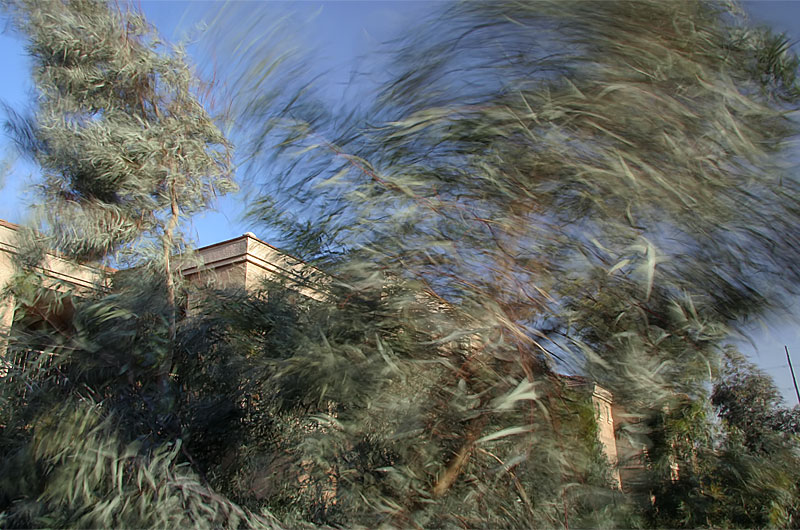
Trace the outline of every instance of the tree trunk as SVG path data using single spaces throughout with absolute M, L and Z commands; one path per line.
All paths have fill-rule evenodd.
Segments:
M 171 201 L 171 214 L 163 237 L 164 269 L 166 285 L 168 329 L 168 348 L 159 370 L 159 383 L 163 392 L 168 389 L 169 377 L 172 367 L 173 353 L 176 335 L 176 319 L 175 286 L 171 264 L 171 257 L 174 240 L 174 235 L 179 219 L 179 208 L 174 186 L 170 187 Z
M 479 437 L 488 418 L 484 416 L 471 423 L 467 433 L 466 439 L 461 447 L 450 461 L 445 471 L 442 475 L 436 482 L 433 488 L 432 493 L 434 499 L 440 497 L 446 493 L 456 481 L 466 463 L 468 462 L 474 448 L 474 443 Z

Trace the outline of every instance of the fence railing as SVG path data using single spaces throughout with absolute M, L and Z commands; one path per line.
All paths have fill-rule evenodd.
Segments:
M 10 343 L 4 357 L 0 357 L 0 378 L 8 383 L 18 383 L 21 389 L 23 399 L 38 384 L 45 381 L 49 381 L 59 386 L 66 386 L 69 381 L 60 364 L 61 354 L 57 351 L 41 350 L 17 347 Z

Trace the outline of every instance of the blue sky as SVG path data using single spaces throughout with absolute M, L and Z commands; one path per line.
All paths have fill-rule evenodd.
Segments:
M 311 67 L 316 71 L 326 71 L 326 89 L 333 102 L 344 97 L 352 69 L 357 61 L 375 51 L 382 42 L 400 35 L 422 14 L 432 12 L 440 3 L 412 1 L 397 2 L 363 1 L 233 2 L 233 11 L 238 15 L 248 15 L 248 11 L 258 12 L 258 23 L 267 23 L 286 16 L 293 31 L 291 44 L 302 47 L 317 64 Z M 173 0 L 157 1 L 142 0 L 135 3 L 165 39 L 171 42 L 189 42 L 188 51 L 205 76 L 212 73 L 200 59 L 209 52 L 201 45 L 192 45 L 193 37 L 199 34 L 198 25 L 206 18 L 213 17 L 222 2 Z M 6 73 L 5 83 L 0 84 L 0 99 L 18 112 L 29 107 L 33 97 L 29 63 L 24 50 L 24 42 L 9 30 L 0 34 L 0 53 Z M 202 246 L 240 235 L 254 228 L 242 220 L 244 202 L 241 194 L 222 198 L 217 205 L 218 211 L 197 216 L 192 221 L 191 233 L 197 244 Z M 0 175 L 0 218 L 13 222 L 24 222 L 27 202 L 32 195 L 25 190 L 36 174 L 35 167 L 23 160 L 16 160 L 10 175 Z M 0 155 L 12 156 L 13 148 L 3 134 L 0 138 Z M 255 16 L 242 25 L 256 20 Z
M 250 10 L 263 14 L 263 23 L 286 16 L 290 17 L 293 43 L 314 52 L 315 70 L 329 72 L 325 79 L 332 101 L 353 96 L 347 91 L 351 72 L 358 60 L 376 51 L 382 42 L 401 36 L 421 20 L 441 6 L 441 2 L 407 1 L 351 1 L 233 2 L 235 9 L 246 16 Z M 793 355 L 796 368 L 800 368 L 800 328 L 796 319 L 766 323 L 754 330 L 755 347 L 745 344 L 740 347 L 774 377 L 788 403 L 794 404 L 796 399 L 783 348 L 785 343 Z M 174 42 L 183 40 L 197 33 L 197 25 L 207 14 L 215 12 L 221 3 L 197 1 L 143 1 L 136 3 L 167 40 Z M 0 35 L 0 54 L 6 74 L 4 82 L 0 86 L 0 100 L 17 110 L 28 108 L 33 97 L 29 65 L 21 40 L 7 30 Z M 201 246 L 237 236 L 255 228 L 242 220 L 245 198 L 241 194 L 226 197 L 219 201 L 216 212 L 202 214 L 193 219 L 190 232 L 196 243 Z M 16 161 L 10 171 L 0 174 L 0 218 L 13 222 L 24 222 L 25 208 L 30 196 L 26 189 L 37 170 L 25 161 Z M 800 1 L 761 1 L 744 3 L 752 18 L 789 34 L 794 41 L 800 41 Z M 13 149 L 3 135 L 0 139 L 0 156 L 11 162 Z M 198 63 L 207 51 L 199 46 L 189 46 L 188 50 Z M 800 302 L 793 313 L 800 316 Z M 259 234 L 262 238 L 269 239 L 268 234 Z

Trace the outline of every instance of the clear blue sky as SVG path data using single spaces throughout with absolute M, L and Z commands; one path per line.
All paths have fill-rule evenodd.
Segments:
M 333 98 L 344 97 L 350 72 L 358 59 L 377 50 L 380 43 L 402 35 L 439 6 L 441 2 L 401 1 L 303 1 L 297 2 L 234 2 L 235 8 L 246 15 L 249 9 L 269 13 L 267 19 L 290 15 L 294 41 L 311 50 L 316 50 L 317 69 L 331 72 L 325 79 Z M 800 370 L 800 325 L 795 321 L 773 322 L 754 331 L 757 349 L 745 344 L 740 347 L 774 377 L 789 404 L 795 404 L 796 400 L 783 349 L 784 344 L 788 345 L 796 365 Z M 219 2 L 149 1 L 135 2 L 168 41 L 179 41 L 191 34 L 196 24 L 219 7 Z M 0 87 L 0 99 L 16 110 L 26 109 L 32 99 L 29 64 L 21 40 L 8 32 L 0 34 L 0 54 L 6 75 Z M 205 245 L 236 236 L 253 229 L 240 218 L 245 205 L 241 195 L 233 195 L 220 200 L 217 212 L 200 215 L 193 220 L 192 234 L 198 245 Z M 26 187 L 37 170 L 25 161 L 17 161 L 9 174 L 0 174 L 0 219 L 21 223 L 25 218 L 25 205 L 29 198 Z M 753 20 L 761 21 L 789 34 L 794 41 L 800 41 L 800 1 L 762 1 L 744 3 Z M 0 156 L 5 155 L 8 161 L 12 151 L 6 137 L 0 137 Z M 196 63 L 202 63 L 204 51 L 199 47 L 188 47 Z M 800 302 L 793 313 L 800 316 Z

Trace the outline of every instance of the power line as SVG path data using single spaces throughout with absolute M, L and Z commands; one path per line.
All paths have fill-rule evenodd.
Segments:
M 798 404 L 800 404 L 800 390 L 798 390 L 798 387 L 791 360 L 787 346 L 785 344 L 784 348 L 786 353 L 787 359 L 789 365 L 796 394 L 798 400 Z

